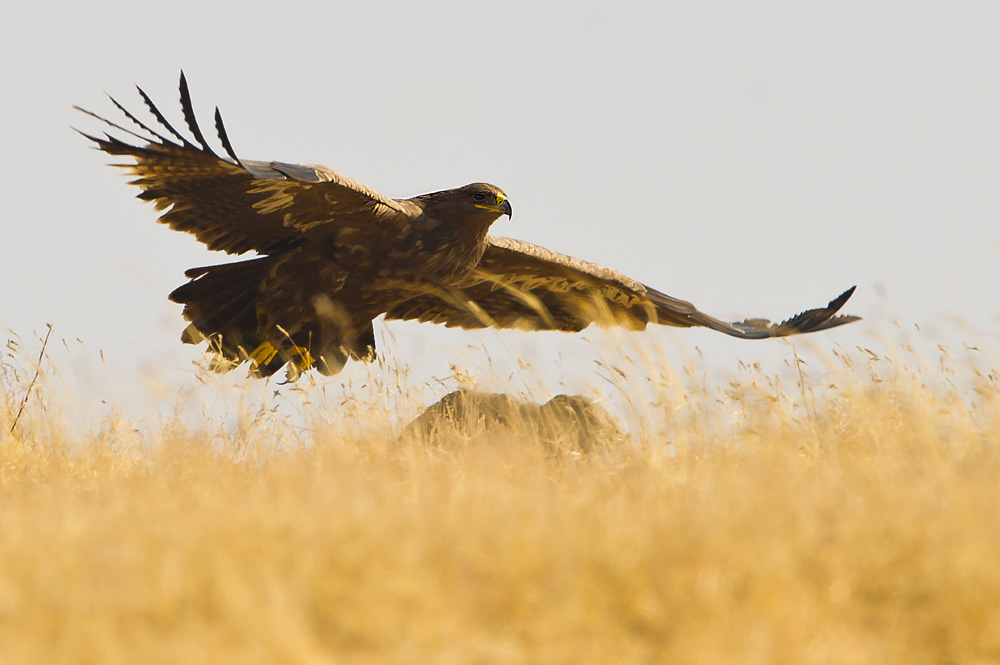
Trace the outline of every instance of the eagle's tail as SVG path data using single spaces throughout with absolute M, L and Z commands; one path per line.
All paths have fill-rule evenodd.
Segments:
M 188 269 L 184 275 L 192 280 L 170 292 L 169 299 L 184 305 L 183 315 L 190 323 L 180 336 L 184 343 L 195 344 L 208 340 L 212 350 L 217 356 L 211 367 L 217 371 L 225 371 L 241 363 L 262 342 L 259 338 L 256 302 L 260 284 L 274 263 L 274 257 L 265 256 L 240 262 Z
M 327 376 L 339 372 L 349 358 L 368 359 L 374 354 L 375 342 L 371 322 L 347 336 L 314 326 L 299 327 L 290 325 L 287 331 L 280 326 L 268 331 L 261 330 L 258 308 L 264 306 L 260 297 L 261 287 L 272 270 L 288 257 L 278 254 L 232 263 L 188 269 L 184 274 L 192 280 L 173 291 L 168 297 L 173 301 L 184 305 L 183 315 L 190 323 L 180 336 L 184 343 L 197 344 L 207 340 L 211 351 L 216 355 L 210 368 L 223 373 L 249 360 L 253 376 L 271 376 L 287 363 L 289 379 L 295 379 L 303 370 L 314 367 Z

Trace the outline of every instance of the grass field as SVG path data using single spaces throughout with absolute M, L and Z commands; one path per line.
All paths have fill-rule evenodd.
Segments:
M 1000 663 L 1000 381 L 994 371 L 954 367 L 948 356 L 924 362 L 903 349 L 891 360 L 863 350 L 833 355 L 828 367 L 793 368 L 778 377 L 752 366 L 719 385 L 658 374 L 651 392 L 628 392 L 642 368 L 608 372 L 620 378 L 629 439 L 596 442 L 588 449 L 518 431 L 398 439 L 401 422 L 385 407 L 353 408 L 349 414 L 328 414 L 303 431 L 267 410 L 248 411 L 235 427 L 198 429 L 167 419 L 154 431 L 140 431 L 112 417 L 90 434 L 69 433 L 42 377 L 16 430 L 7 434 L 31 377 L 33 358 L 2 365 L 0 407 L 0 663 Z

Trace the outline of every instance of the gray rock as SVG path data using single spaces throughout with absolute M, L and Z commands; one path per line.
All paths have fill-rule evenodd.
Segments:
M 620 444 L 627 439 L 614 418 L 603 408 L 586 397 L 575 395 L 558 395 L 542 405 L 518 400 L 508 395 L 467 390 L 458 390 L 447 395 L 429 407 L 405 428 L 402 438 L 413 437 L 435 441 L 458 438 L 470 441 L 501 436 L 528 437 L 539 441 L 553 450 L 590 452 L 599 447 Z

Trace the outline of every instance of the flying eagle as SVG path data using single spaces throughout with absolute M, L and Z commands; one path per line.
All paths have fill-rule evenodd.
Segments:
M 169 228 L 190 233 L 210 248 L 232 254 L 257 253 L 248 260 L 190 269 L 184 274 L 191 280 L 170 293 L 170 299 L 181 304 L 188 322 L 181 339 L 194 345 L 206 341 L 214 354 L 213 369 L 224 371 L 248 361 L 252 375 L 269 376 L 288 363 L 289 379 L 312 367 L 327 375 L 338 373 L 349 359 L 371 360 L 376 350 L 373 318 L 412 319 L 468 329 L 491 327 L 542 330 L 579 331 L 593 323 L 642 330 L 649 323 L 683 327 L 702 326 L 736 337 L 756 339 L 819 331 L 859 320 L 837 313 L 854 291 L 853 286 L 823 308 L 809 310 L 775 325 L 761 318 L 729 323 L 704 314 L 688 302 L 673 298 L 615 271 L 519 240 L 488 236 L 490 225 L 513 210 L 503 190 L 483 182 L 397 200 L 322 166 L 246 160 L 236 156 L 217 108 L 214 122 L 225 156 L 213 152 L 196 120 L 184 74 L 180 78 L 180 107 L 194 143 L 173 127 L 140 87 L 138 93 L 161 128 L 155 130 L 112 98 L 112 102 L 135 127 L 134 131 L 84 109 L 75 108 L 140 141 L 138 146 L 104 131 L 103 138 L 81 133 L 109 155 L 130 157 L 135 163 L 119 164 L 135 176 L 140 198 L 152 202 Z

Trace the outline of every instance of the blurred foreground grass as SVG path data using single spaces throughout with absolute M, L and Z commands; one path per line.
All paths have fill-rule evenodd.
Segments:
M 68 435 L 45 391 L 13 434 L 6 433 L 26 386 L 26 371 L 4 366 L 0 414 L 0 663 L 1000 663 L 1000 387 L 995 373 L 936 371 L 862 352 L 817 375 L 782 381 L 751 366 L 725 387 L 660 380 L 651 399 L 629 398 L 632 439 L 595 443 L 587 452 L 516 432 L 397 439 L 399 428 L 385 409 L 356 410 L 350 428 L 331 417 L 304 433 L 265 411 L 249 414 L 224 435 L 167 421 L 155 431 L 140 431 L 112 417 L 95 434 Z

